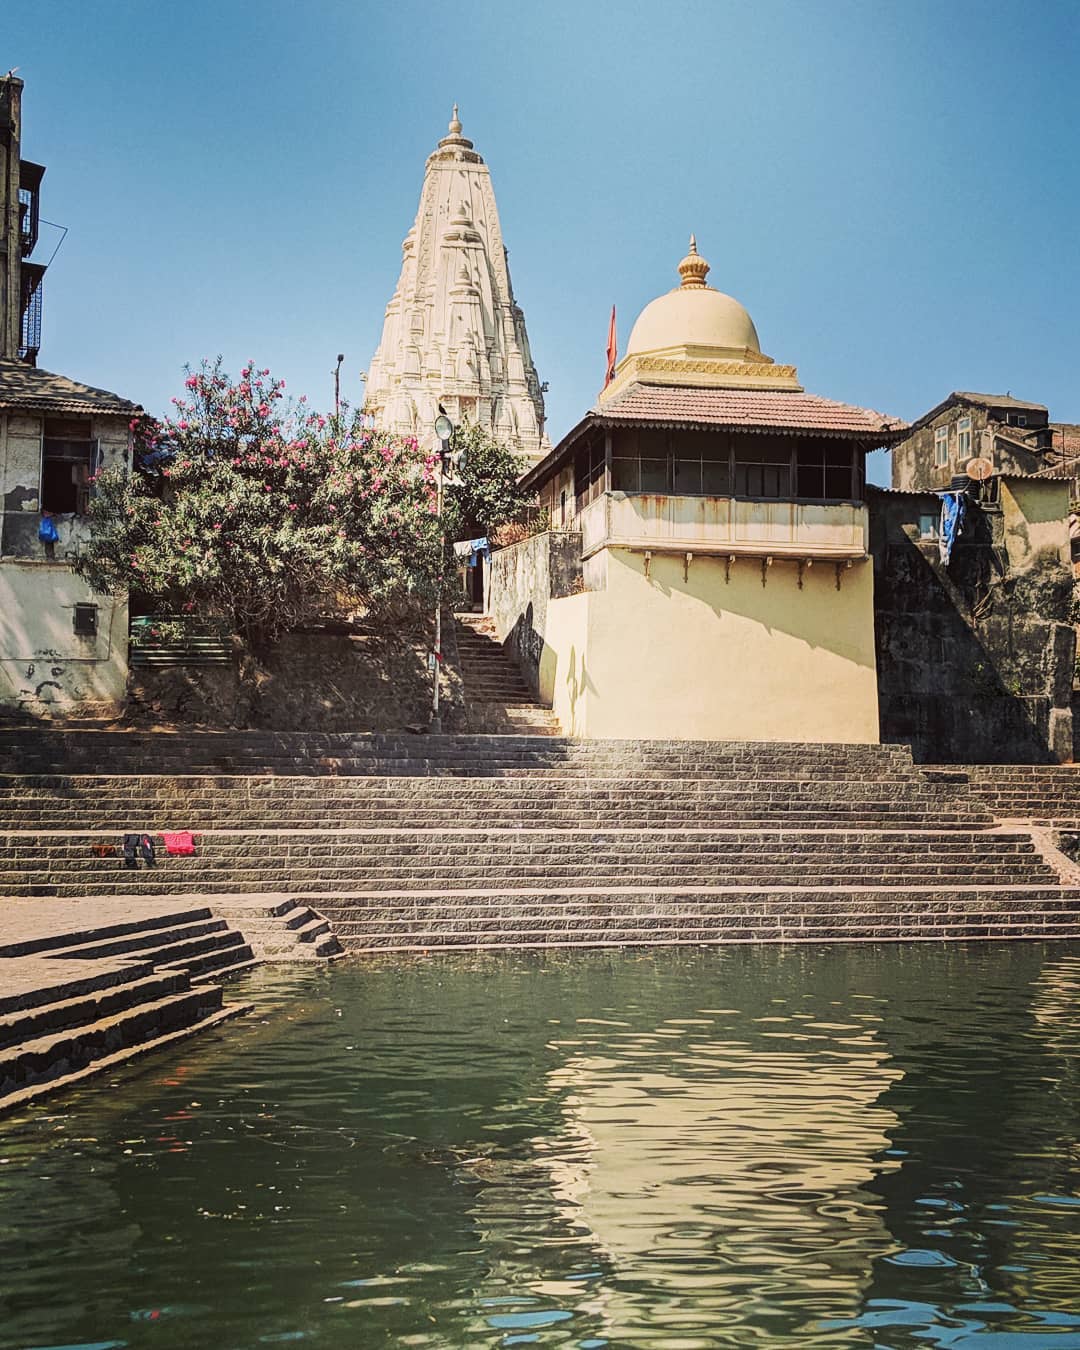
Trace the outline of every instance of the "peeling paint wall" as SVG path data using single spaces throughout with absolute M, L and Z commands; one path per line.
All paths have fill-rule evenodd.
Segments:
M 40 413 L 0 412 L 0 553 L 3 557 L 44 558 L 47 552 L 37 536 L 41 518 L 41 488 L 44 418 Z M 97 442 L 102 467 L 129 463 L 129 427 L 125 417 L 104 416 L 90 418 L 90 437 Z M 72 514 L 54 517 L 60 538 L 53 551 L 58 559 L 77 550 L 90 534 L 86 519 Z
M 70 716 L 103 717 L 117 714 L 123 706 L 127 673 L 128 607 L 126 598 L 98 596 L 66 564 L 33 560 L 5 560 L 0 563 L 0 709 L 39 717 Z M 75 604 L 97 605 L 97 632 L 89 637 L 74 632 Z
M 66 562 L 90 535 L 87 518 L 68 514 L 54 517 L 60 538 L 49 557 L 40 539 L 43 415 L 0 411 L 0 710 L 44 717 L 78 715 L 92 717 L 115 715 L 122 708 L 127 672 L 127 600 L 95 595 Z M 126 418 L 109 416 L 91 418 L 90 427 L 104 465 L 129 463 L 129 432 Z M 75 604 L 97 605 L 97 632 L 90 637 L 74 633 Z

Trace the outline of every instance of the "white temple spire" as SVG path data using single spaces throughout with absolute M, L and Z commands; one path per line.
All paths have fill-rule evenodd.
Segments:
M 489 170 L 469 139 L 464 137 L 456 103 L 447 132 L 427 161 L 417 218 L 404 240 L 400 277 L 386 311 L 382 337 L 367 374 L 365 409 L 383 429 L 418 436 L 424 444 L 433 444 L 433 425 L 440 403 L 456 423 L 480 424 L 534 463 L 551 450 L 544 428 L 543 392 L 530 354 L 523 313 L 515 302 Z

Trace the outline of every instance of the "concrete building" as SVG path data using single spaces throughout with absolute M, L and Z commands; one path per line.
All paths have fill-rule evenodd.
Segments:
M 692 244 L 679 266 L 681 286 L 647 305 L 631 331 L 627 353 L 596 405 L 523 480 L 539 493 L 557 531 L 573 533 L 569 546 L 544 535 L 501 551 L 492 557 L 489 605 L 499 637 L 512 644 L 539 697 L 552 705 L 566 732 L 579 736 L 823 742 L 877 742 L 878 720 L 872 576 L 864 486 L 865 453 L 898 442 L 908 429 L 900 420 L 805 393 L 794 369 L 763 354 L 754 325 L 742 304 L 706 285 L 708 266 Z
M 1076 640 L 1073 619 L 1073 557 L 1079 541 L 1070 537 L 1070 496 L 1075 499 L 1078 445 L 1072 426 L 1050 422 L 1047 406 L 1001 394 L 954 392 L 912 424 L 910 432 L 893 450 L 892 491 L 871 493 L 872 545 L 875 573 L 882 738 L 911 743 L 918 758 L 965 761 L 1073 759 L 1073 686 Z M 963 491 L 964 517 L 951 558 L 944 559 L 939 547 L 943 493 Z
M 417 216 L 404 240 L 401 273 L 386 312 L 381 341 L 367 372 L 364 408 L 380 427 L 433 444 L 433 425 L 440 403 L 457 426 L 467 422 L 483 427 L 534 463 L 551 450 L 544 429 L 544 391 L 532 360 L 522 310 L 515 301 L 489 169 L 462 131 L 455 106 L 447 135 L 428 158 Z
M 0 223 L 0 434 L 0 713 L 101 717 L 117 713 L 123 700 L 127 669 L 127 600 L 93 594 L 70 564 L 88 535 L 86 516 L 95 473 L 109 464 L 130 462 L 130 418 L 142 409 L 126 399 L 35 367 L 40 341 L 41 266 L 27 272 L 36 239 L 39 188 L 44 168 L 20 160 L 21 80 L 0 78 Z M 55 531 L 56 539 L 46 543 L 39 535 L 46 520 Z
M 12 75 L 0 77 L 0 360 L 24 360 L 34 364 L 40 346 L 42 287 L 45 266 L 32 257 L 38 242 L 40 187 L 45 168 L 21 157 L 21 107 L 23 82 Z
M 1071 428 L 1050 422 L 1047 406 L 1013 398 L 1010 394 L 989 394 L 954 392 L 912 424 L 908 435 L 892 450 L 892 486 L 901 491 L 947 489 L 953 476 L 964 473 L 971 458 L 985 459 L 994 472 L 1011 474 L 1054 473 L 1071 448 L 1074 461 L 1077 453 L 1067 435 Z

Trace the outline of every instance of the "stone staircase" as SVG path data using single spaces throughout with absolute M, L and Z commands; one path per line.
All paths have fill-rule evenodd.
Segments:
M 342 949 L 325 916 L 292 898 L 283 896 L 242 894 L 213 896 L 212 902 L 213 913 L 239 928 L 257 961 L 290 962 L 331 960 L 342 954 Z
M 951 784 L 977 798 L 1000 820 L 1022 820 L 1034 825 L 1080 831 L 1080 767 L 1073 765 L 1007 765 L 940 766 L 928 767 L 925 776 L 940 783 Z
M 516 664 L 504 651 L 496 636 L 493 621 L 485 615 L 455 614 L 458 657 L 464 688 L 469 727 L 472 731 L 491 734 L 522 734 L 534 736 L 560 736 L 562 731 L 553 713 L 538 703 Z
M 25 735 L 0 734 L 0 895 L 60 897 L 93 894 L 124 906 L 155 896 L 196 897 L 258 949 L 331 955 L 338 940 L 349 951 L 773 941 L 833 941 L 1080 936 L 1080 896 L 1061 857 L 1024 823 L 1002 826 L 963 774 L 919 770 L 899 747 L 668 742 L 581 742 L 533 736 L 162 735 L 92 732 Z M 97 848 L 128 830 L 192 829 L 197 852 L 129 870 Z
M 128 902 L 87 898 L 70 902 L 4 900 L 0 933 L 0 1111 L 27 1104 L 43 1094 L 119 1065 L 248 1011 L 244 1003 L 225 1003 L 220 981 L 254 965 L 252 951 L 241 935 L 204 905 L 181 901 Z

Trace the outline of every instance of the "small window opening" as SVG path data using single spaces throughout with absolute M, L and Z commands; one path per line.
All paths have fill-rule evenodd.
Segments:
M 45 418 L 41 482 L 41 506 L 55 515 L 70 514 L 85 515 L 89 507 L 90 480 L 95 468 L 97 444 L 91 437 L 90 418 Z
M 961 464 L 971 457 L 972 433 L 972 421 L 970 416 L 964 416 L 957 421 L 957 459 Z
M 948 464 L 948 444 L 949 430 L 947 426 L 936 428 L 935 435 L 935 463 L 939 468 Z
M 98 605 L 86 603 L 79 603 L 74 606 L 74 620 L 73 625 L 75 634 L 81 636 L 96 636 L 98 620 Z

